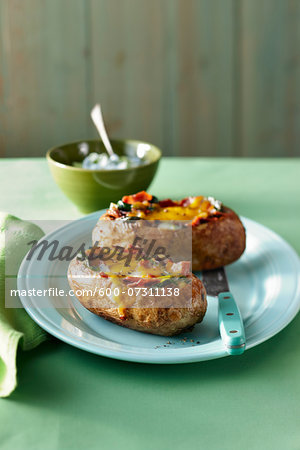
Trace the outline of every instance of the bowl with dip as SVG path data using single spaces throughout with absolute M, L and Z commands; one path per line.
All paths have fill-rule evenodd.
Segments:
M 111 140 L 113 150 L 119 157 L 117 161 L 113 163 L 107 155 L 103 143 L 99 140 L 87 140 L 79 141 L 58 146 L 51 149 L 47 152 L 46 156 L 51 173 L 56 183 L 68 198 L 84 213 L 89 213 L 109 206 L 110 201 L 115 202 L 124 195 L 147 189 L 152 181 L 157 170 L 161 155 L 160 148 L 145 142 L 133 140 Z

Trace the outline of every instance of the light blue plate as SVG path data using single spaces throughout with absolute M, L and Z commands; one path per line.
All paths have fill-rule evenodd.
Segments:
M 64 309 L 56 308 L 54 296 L 43 298 L 43 308 L 39 303 L 40 297 L 21 296 L 22 303 L 29 315 L 46 331 L 71 345 L 96 354 L 123 360 L 147 363 L 186 363 L 212 359 L 228 356 L 219 335 L 217 312 L 217 300 L 208 296 L 208 309 L 203 322 L 195 326 L 194 330 L 172 338 L 168 338 L 146 334 L 127 329 L 111 323 L 89 312 L 73 297 L 67 299 L 68 307 Z M 240 309 L 244 321 L 247 344 L 246 350 L 253 347 L 272 337 L 286 326 L 298 313 L 300 302 L 300 262 L 297 254 L 283 239 L 267 228 L 251 220 L 242 219 L 247 231 L 247 249 L 241 258 L 235 263 L 227 267 L 227 273 L 231 289 Z M 18 273 L 18 289 L 22 290 L 58 288 L 67 291 L 69 287 L 66 277 L 68 261 L 49 261 L 47 257 L 38 262 L 35 257 L 30 261 L 24 260 Z M 70 223 L 46 236 L 48 240 L 58 239 L 62 245 L 76 246 L 82 242 L 91 243 L 91 232 L 102 212 L 97 212 Z

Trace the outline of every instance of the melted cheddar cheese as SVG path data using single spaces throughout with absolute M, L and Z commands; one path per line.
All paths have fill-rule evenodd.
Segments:
M 148 211 L 144 211 L 140 203 L 137 205 L 133 204 L 131 213 L 127 214 L 130 215 L 148 219 L 149 220 L 185 220 L 189 221 L 197 217 L 207 218 L 209 214 L 215 211 L 214 206 L 206 198 L 202 196 L 198 196 L 193 198 L 190 204 L 186 206 L 173 205 L 169 206 L 160 206 L 159 204 L 155 204 L 153 210 Z
M 103 218 L 111 220 L 119 219 L 132 220 L 136 219 L 157 220 L 174 220 L 191 221 L 193 223 L 198 220 L 206 219 L 222 212 L 222 203 L 212 197 L 197 196 L 185 198 L 179 201 L 173 201 L 169 199 L 158 201 L 158 199 L 144 191 L 142 191 L 136 194 L 122 197 L 117 204 L 111 203 L 109 208 Z

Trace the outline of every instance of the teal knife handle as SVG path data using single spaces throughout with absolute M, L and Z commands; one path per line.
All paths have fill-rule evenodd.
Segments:
M 227 352 L 231 355 L 238 355 L 243 353 L 245 349 L 246 343 L 245 338 L 245 334 L 243 322 L 240 312 L 232 294 L 229 292 L 225 292 L 218 295 L 219 305 L 219 326 L 221 337 L 225 345 Z

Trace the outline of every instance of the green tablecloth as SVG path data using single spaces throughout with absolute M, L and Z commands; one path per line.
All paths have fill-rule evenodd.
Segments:
M 0 400 L 0 449 L 7 449 L 116 449 L 184 449 L 188 448 L 219 449 L 291 450 L 300 448 L 300 388 L 300 345 L 299 332 L 300 316 L 278 335 L 241 356 L 187 365 L 155 366 L 122 362 L 92 355 L 52 339 L 29 353 L 18 352 L 19 386 L 9 399 Z M 232 159 L 174 159 L 163 160 L 150 192 L 162 197 L 180 197 L 190 194 L 210 194 L 222 200 L 243 215 L 258 221 L 271 228 L 282 236 L 300 253 L 300 160 Z M 0 160 L 1 186 L 1 209 L 25 219 L 74 219 L 80 217 L 80 213 L 61 193 L 52 180 L 44 159 Z

